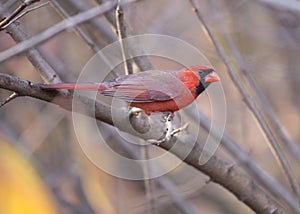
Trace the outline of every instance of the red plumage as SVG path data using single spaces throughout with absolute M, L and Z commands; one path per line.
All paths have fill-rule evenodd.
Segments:
M 40 84 L 40 88 L 47 90 L 61 89 L 74 90 L 97 90 L 102 92 L 100 93 L 106 96 L 110 96 L 127 101 L 130 106 L 141 108 L 149 115 L 153 112 L 174 112 L 188 105 L 194 101 L 200 93 L 202 93 L 209 84 L 221 80 L 213 69 L 205 66 L 191 66 L 178 71 L 148 71 L 127 75 L 121 76 L 113 80 L 101 83 L 69 83 L 47 84 Z

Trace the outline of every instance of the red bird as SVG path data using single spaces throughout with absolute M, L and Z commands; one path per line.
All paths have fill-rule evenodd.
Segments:
M 146 114 L 149 115 L 154 112 L 166 112 L 168 116 L 165 116 L 165 133 L 164 137 L 158 140 L 149 139 L 147 142 L 159 144 L 163 142 L 168 142 L 171 138 L 173 136 L 187 127 L 187 124 L 180 128 L 174 130 L 172 125 L 173 113 L 183 108 L 191 103 L 213 82 L 219 81 L 220 79 L 216 72 L 211 67 L 202 66 L 196 65 L 198 66 L 191 66 L 178 71 L 148 71 L 127 75 L 121 76 L 115 79 L 106 82 L 98 83 L 69 83 L 47 84 L 40 84 L 40 88 L 47 90 L 63 89 L 74 90 L 98 90 L 104 95 L 122 99 L 128 102 L 130 106 L 143 109 Z
M 133 107 L 137 107 L 144 110 L 144 111 L 148 116 L 153 112 L 170 112 L 172 113 L 181 109 L 193 102 L 209 85 L 211 82 L 215 82 L 220 80 L 218 75 L 211 67 L 195 65 L 197 66 L 190 66 L 178 71 L 146 71 L 128 75 L 124 75 L 110 81 L 99 83 L 69 83 L 47 84 L 40 84 L 40 88 L 47 90 L 63 89 L 74 90 L 96 90 L 101 91 L 101 94 L 125 100 Z

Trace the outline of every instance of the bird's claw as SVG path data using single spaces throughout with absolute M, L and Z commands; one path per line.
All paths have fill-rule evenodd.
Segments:
M 155 144 L 159 146 L 160 144 L 166 142 L 166 140 L 164 139 L 159 140 L 153 139 L 149 139 L 146 141 L 150 144 Z
M 174 136 L 187 128 L 189 124 L 187 122 L 185 125 L 177 129 L 173 130 L 172 129 L 169 133 L 169 130 L 165 130 L 165 134 L 164 138 L 160 139 L 161 140 L 151 139 L 147 140 L 148 143 L 152 144 L 161 145 L 159 144 L 164 143 L 170 141 L 170 139 Z
M 189 124 L 187 122 L 186 124 L 179 128 L 172 131 L 171 136 L 172 137 L 178 133 L 184 130 L 188 127 Z

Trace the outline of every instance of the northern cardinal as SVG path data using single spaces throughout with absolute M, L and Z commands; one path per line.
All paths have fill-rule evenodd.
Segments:
M 165 120 L 165 134 L 163 138 L 159 140 L 150 139 L 148 142 L 158 144 L 169 141 L 171 137 L 178 133 L 187 127 L 187 125 L 178 129 L 173 130 L 172 121 L 174 112 L 185 107 L 191 103 L 208 87 L 210 83 L 221 80 L 218 75 L 211 67 L 195 65 L 197 66 L 190 66 L 178 71 L 148 71 L 127 75 L 121 76 L 115 79 L 106 82 L 98 83 L 69 83 L 47 84 L 40 84 L 40 88 L 47 90 L 63 89 L 72 90 L 99 90 L 103 95 L 113 97 L 127 101 L 130 106 L 143 109 L 146 114 L 149 115 L 154 112 L 162 112 L 167 113 Z
M 128 75 L 124 75 L 110 81 L 99 83 L 69 83 L 47 84 L 40 84 L 40 88 L 47 90 L 63 89 L 72 90 L 98 90 L 104 95 L 118 98 L 129 102 L 131 107 L 137 107 L 144 110 L 144 111 L 148 116 L 153 112 L 170 112 L 172 113 L 179 110 L 193 102 L 208 86 L 209 84 L 220 80 L 218 75 L 211 67 L 195 65 L 196 66 L 190 66 L 178 71 L 148 71 L 136 73 Z

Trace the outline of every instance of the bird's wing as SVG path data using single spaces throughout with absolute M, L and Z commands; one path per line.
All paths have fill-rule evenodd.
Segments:
M 182 85 L 177 78 L 167 72 L 161 72 L 155 71 L 151 72 L 142 72 L 132 76 L 129 78 L 124 78 L 124 76 L 118 79 L 115 85 L 101 92 L 104 96 L 111 96 L 131 102 L 146 102 L 165 101 L 173 99 L 179 96 L 180 92 L 180 84 L 182 88 Z

